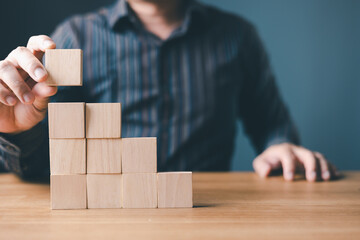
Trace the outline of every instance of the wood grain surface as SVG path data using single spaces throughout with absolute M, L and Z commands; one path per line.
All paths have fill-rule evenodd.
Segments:
M 194 208 L 174 209 L 98 209 L 76 210 L 50 210 L 50 190 L 48 184 L 23 182 L 12 174 L 0 174 L 0 239 L 87 239 L 205 239 L 343 239 L 360 239 L 360 172 L 346 172 L 344 178 L 339 181 L 310 183 L 303 180 L 292 182 L 286 182 L 280 177 L 272 177 L 266 180 L 258 178 L 254 173 L 193 173 Z
M 86 103 L 86 138 L 121 138 L 121 103 Z
M 86 184 L 86 175 L 51 175 L 50 183 L 51 185 L 51 209 L 87 209 L 87 200 L 86 193 L 87 195 Z
M 192 172 L 162 172 L 157 174 L 158 180 L 158 208 L 176 208 L 189 207 L 193 207 L 193 200 L 192 177 Z
M 45 67 L 48 73 L 48 77 L 46 81 L 48 85 L 55 86 L 82 86 L 83 68 L 83 53 L 81 49 L 47 49 L 45 52 Z
M 50 170 L 52 175 L 80 174 L 86 174 L 86 139 L 49 139 L 50 161 Z
M 157 173 L 157 137 L 137 137 L 135 138 L 122 138 L 122 173 Z
M 79 102 L 77 103 L 73 102 L 61 103 L 57 102 L 55 103 L 48 103 L 48 112 L 49 134 L 49 138 L 85 138 L 85 102 Z
M 157 208 L 157 177 L 156 173 L 123 173 L 122 176 L 122 188 L 123 192 L 122 195 L 123 199 L 122 203 L 123 208 Z
M 88 207 L 89 209 L 94 208 L 122 208 L 122 178 L 121 174 L 87 174 L 87 195 Z
M 121 173 L 122 143 L 122 139 L 87 139 L 87 173 Z

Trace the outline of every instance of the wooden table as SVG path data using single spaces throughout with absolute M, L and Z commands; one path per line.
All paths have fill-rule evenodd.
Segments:
M 284 182 L 281 177 L 273 177 L 266 180 L 258 178 L 254 173 L 195 173 L 193 177 L 194 193 L 194 209 L 133 209 L 49 210 L 49 184 L 27 183 L 10 174 L 0 174 L 0 239 L 127 239 L 279 239 L 360 239 L 360 172 L 347 172 L 344 179 L 331 182 L 309 183 L 303 180 L 292 182 Z

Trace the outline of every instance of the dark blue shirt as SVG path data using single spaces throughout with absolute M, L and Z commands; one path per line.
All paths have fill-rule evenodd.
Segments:
M 51 101 L 112 102 L 122 102 L 122 137 L 154 136 L 158 138 L 158 171 L 178 170 L 221 171 L 229 170 L 231 157 L 233 153 L 237 119 L 242 120 L 245 129 L 258 153 L 270 145 L 283 142 L 297 142 L 296 131 L 278 91 L 265 50 L 254 27 L 242 18 L 199 3 L 195 1 L 190 1 L 182 25 L 173 32 L 168 39 L 162 40 L 145 29 L 136 15 L 124 0 L 119 0 L 113 5 L 85 15 L 75 16 L 61 23 L 52 36 L 58 48 L 79 48 L 84 50 L 83 71 L 83 87 L 59 87 L 59 92 Z M 34 175 L 48 171 L 48 149 L 47 126 L 46 120 L 32 129 L 17 136 L 0 138 L 0 160 L 7 169 L 23 175 Z

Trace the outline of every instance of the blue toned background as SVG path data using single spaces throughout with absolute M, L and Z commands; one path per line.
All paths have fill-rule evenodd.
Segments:
M 341 169 L 355 169 L 360 170 L 360 158 L 357 153 L 360 148 L 360 0 L 208 0 L 202 1 L 243 16 L 256 25 L 268 51 L 277 80 L 283 96 L 289 107 L 301 134 L 302 142 L 306 147 L 323 152 L 333 162 Z M 61 21 L 70 15 L 87 12 L 110 3 L 115 0 L 60 0 L 15 0 L 1 2 L 0 11 L 0 28 L 2 34 L 0 40 L 0 59 L 4 59 L 10 51 L 20 45 L 25 45 L 29 37 L 36 34 L 50 34 Z M 234 155 L 233 170 L 252 170 L 251 163 L 255 155 L 239 124 L 239 131 L 237 139 L 237 147 Z
M 360 147 L 360 0 L 307 0 L 303 1 L 293 0 L 204 0 L 205 2 L 243 16 L 256 25 L 268 51 L 277 80 L 283 96 L 299 129 L 303 145 L 311 149 L 323 152 L 327 157 L 341 169 L 360 169 L 360 158 L 358 154 Z M 238 144 L 233 160 L 233 170 L 252 170 L 251 162 L 255 155 L 239 124 Z

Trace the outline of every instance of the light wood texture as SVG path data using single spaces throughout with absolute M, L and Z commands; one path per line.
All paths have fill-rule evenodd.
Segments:
M 87 180 L 88 208 L 121 208 L 122 194 L 122 178 L 121 174 L 87 174 Z
M 48 106 L 49 135 L 49 138 L 85 138 L 85 103 L 49 103 Z
M 249 239 L 262 240 L 266 239 L 295 240 L 311 239 L 322 240 L 356 240 L 360 239 L 360 172 L 345 172 L 345 178 L 337 181 L 310 183 L 303 180 L 298 180 L 294 182 L 286 182 L 280 177 L 272 177 L 268 179 L 261 179 L 253 173 L 193 173 L 194 208 L 170 209 L 98 209 L 76 210 L 53 210 L 49 208 L 50 195 L 49 185 L 45 183 L 37 183 L 25 182 L 11 174 L 0 174 L 0 239 L 22 240 L 27 239 L 46 240 L 50 239 L 55 240 L 74 239 L 78 240 L 119 239 L 152 239 L 157 240 L 164 239 L 168 240 L 183 239 Z
M 122 174 L 123 178 L 123 208 L 157 208 L 157 177 L 155 173 L 128 173 Z
M 161 173 L 158 173 L 158 208 L 174 208 L 193 207 L 192 181 L 192 172 L 165 172 Z
M 50 180 L 51 184 L 51 205 L 52 209 L 86 209 L 86 175 L 52 175 Z
M 122 167 L 123 173 L 157 173 L 157 145 L 155 137 L 147 137 L 145 138 L 123 138 L 123 146 L 122 163 Z
M 49 143 L 50 151 L 50 166 L 51 174 L 54 175 L 79 174 L 86 174 L 86 139 L 50 139 Z
M 121 103 L 86 103 L 86 138 L 121 138 Z
M 87 173 L 121 173 L 122 144 L 122 139 L 87 139 Z
M 48 77 L 46 81 L 48 85 L 55 86 L 82 86 L 82 71 L 83 73 L 82 64 L 83 66 L 82 60 L 83 54 L 81 49 L 47 49 L 45 52 L 45 67 L 48 73 Z

